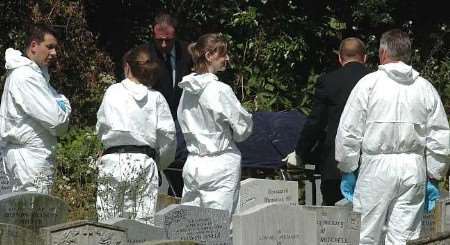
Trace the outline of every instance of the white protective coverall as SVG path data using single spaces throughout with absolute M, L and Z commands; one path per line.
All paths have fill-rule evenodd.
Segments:
M 189 154 L 183 169 L 184 188 L 181 204 L 226 210 L 232 215 L 236 207 L 239 195 L 241 166 L 240 167 L 241 156 L 240 152 L 236 146 L 235 141 L 239 142 L 245 140 L 251 133 L 253 124 L 251 115 L 240 104 L 230 86 L 223 83 L 212 73 L 200 74 L 193 73 L 184 77 L 179 84 L 183 91 L 178 110 L 178 118 L 186 143 Z
M 152 224 L 156 208 L 158 189 L 158 169 L 156 162 L 161 170 L 166 168 L 174 160 L 176 147 L 174 122 L 168 105 L 162 94 L 141 84 L 126 79 L 121 82 L 112 85 L 107 89 L 97 115 L 98 120 L 96 127 L 98 136 L 101 140 L 105 149 L 115 146 L 131 145 L 136 146 L 149 146 L 156 150 L 156 160 L 143 153 L 113 153 L 103 155 L 98 162 L 99 175 L 98 179 L 97 210 L 100 221 L 117 217 L 121 217 L 139 220 L 144 223 Z
M 411 67 L 401 62 L 380 65 L 378 71 L 367 75 L 360 80 L 351 93 L 341 117 L 336 139 L 336 159 L 339 163 L 338 167 L 345 172 L 351 172 L 357 169 L 361 151 L 361 163 L 353 200 L 354 211 L 361 213 L 361 221 L 360 244 L 382 244 L 383 240 L 387 244 L 405 244 L 407 240 L 417 239 L 420 231 L 422 215 L 424 210 L 424 196 L 427 177 L 438 179 L 444 176 L 448 168 L 449 144 L 449 124 L 440 98 L 434 87 Z M 381 236 L 384 224 L 387 228 L 386 237 Z
M 67 129 L 71 109 L 70 104 L 66 97 L 56 92 L 49 83 L 50 78 L 47 69 L 39 67 L 35 62 L 23 56 L 20 51 L 9 48 L 5 53 L 5 66 L 8 75 L 5 84 L 0 107 L 0 136 L 5 146 L 3 154 L 5 167 L 13 187 L 13 191 L 35 191 L 48 194 L 51 188 L 53 171 L 52 155 L 57 143 L 56 136 L 62 135 Z

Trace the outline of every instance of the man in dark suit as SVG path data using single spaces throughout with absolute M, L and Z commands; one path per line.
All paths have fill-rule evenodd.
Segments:
M 177 119 L 177 110 L 182 91 L 177 84 L 182 80 L 183 76 L 190 74 L 192 66 L 192 59 L 187 48 L 188 44 L 176 39 L 176 35 L 177 19 L 166 13 L 162 12 L 155 17 L 153 27 L 153 42 L 148 45 L 153 59 L 159 64 L 160 69 L 158 77 L 159 83 L 153 88 L 163 94 L 169 105 L 171 113 L 176 125 L 177 133 L 177 148 L 175 160 L 164 173 L 171 186 L 169 189 L 169 194 L 175 196 L 181 196 L 183 187 L 183 180 L 181 176 L 181 171 L 187 156 L 187 150 Z
M 319 168 L 321 175 L 321 190 L 323 198 L 323 205 L 331 206 L 343 198 L 340 189 L 340 176 L 335 159 L 335 138 L 341 114 L 345 106 L 348 97 L 353 88 L 360 79 L 369 72 L 365 67 L 366 57 L 364 50 L 364 43 L 358 38 L 351 37 L 343 40 L 340 45 L 339 54 L 339 62 L 342 67 L 332 72 L 319 77 L 316 86 L 312 111 L 300 135 L 299 141 L 296 148 L 296 152 L 304 162 L 308 159 L 318 159 Z M 318 157 L 311 154 L 318 154 Z
M 187 45 L 188 44 L 176 39 L 176 32 L 177 22 L 175 18 L 166 13 L 160 13 L 155 18 L 153 28 L 153 42 L 150 46 L 150 50 L 153 57 L 160 66 L 160 71 L 159 82 L 155 87 L 155 89 L 162 93 L 169 105 L 173 117 L 176 121 L 177 115 L 177 109 L 182 91 L 178 86 L 178 84 L 182 79 L 182 77 L 191 73 L 192 63 L 191 55 L 189 53 L 187 49 Z

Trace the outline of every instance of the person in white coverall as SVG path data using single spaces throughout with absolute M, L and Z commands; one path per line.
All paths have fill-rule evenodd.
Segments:
M 98 163 L 99 174 L 98 178 L 97 209 L 99 220 L 105 220 L 117 217 L 122 217 L 137 220 L 141 222 L 150 224 L 154 223 L 158 190 L 158 168 L 164 169 L 174 160 L 176 147 L 175 134 L 175 127 L 168 104 L 161 93 L 151 88 L 156 84 L 155 76 L 158 66 L 151 58 L 148 48 L 144 46 L 139 46 L 124 54 L 124 70 L 126 79 L 109 87 L 106 92 L 97 114 L 97 123 L 96 127 L 97 133 L 105 149 Z
M 439 95 L 431 83 L 419 75 L 417 71 L 407 64 L 410 60 L 411 52 L 411 43 L 407 34 L 397 29 L 385 32 L 381 37 L 379 52 L 380 65 L 378 71 L 368 74 L 359 81 L 351 93 L 341 117 L 335 142 L 335 155 L 340 169 L 347 174 L 357 170 L 360 157 L 362 158 L 353 198 L 353 210 L 361 213 L 360 244 L 405 244 L 409 240 L 418 239 L 424 207 L 427 181 L 440 179 L 447 173 L 449 160 L 449 124 Z
M 197 42 L 189 47 L 193 58 L 194 72 L 184 77 L 179 85 L 183 90 L 178 110 L 178 118 L 186 143 L 189 154 L 183 170 L 184 185 L 181 203 L 185 205 L 190 205 L 225 210 L 231 215 L 235 210 L 238 199 L 238 194 L 240 187 L 241 155 L 235 143 L 246 139 L 251 133 L 253 124 L 251 115 L 241 105 L 234 94 L 231 87 L 219 81 L 216 72 L 225 70 L 228 59 L 227 44 L 223 36 L 219 34 L 205 34 L 199 38 Z
M 27 34 L 25 57 L 20 51 L 9 48 L 5 53 L 7 76 L 0 106 L 0 137 L 5 145 L 3 154 L 5 167 L 14 191 L 34 191 L 46 194 L 50 193 L 53 180 L 53 155 L 57 141 L 56 136 L 62 135 L 67 129 L 71 109 L 70 104 L 66 97 L 56 92 L 49 82 L 48 66 L 56 60 L 57 40 L 53 30 L 43 25 L 34 25 Z

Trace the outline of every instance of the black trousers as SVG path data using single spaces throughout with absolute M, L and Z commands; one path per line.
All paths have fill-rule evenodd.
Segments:
M 340 201 L 343 197 L 340 190 L 340 184 L 341 180 L 337 179 L 333 179 L 331 180 L 321 180 L 321 185 L 320 187 L 322 195 L 323 202 L 322 205 L 327 206 L 334 206 L 334 204 L 338 201 Z

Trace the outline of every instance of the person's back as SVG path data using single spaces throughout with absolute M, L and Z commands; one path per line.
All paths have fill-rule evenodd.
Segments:
M 0 136 L 5 145 L 4 160 L 6 169 L 13 180 L 13 191 L 38 191 L 44 193 L 48 193 L 52 183 L 52 156 L 56 143 L 56 136 L 60 135 L 66 131 L 71 110 L 69 102 L 63 95 L 57 93 L 49 83 L 48 65 L 55 60 L 57 42 L 52 30 L 44 26 L 35 26 L 30 31 L 27 42 L 28 44 L 26 56 L 22 56 L 21 52 L 10 48 L 5 51 L 6 67 L 8 72 L 0 106 Z
M 352 91 L 342 114 L 336 138 L 336 159 L 339 163 L 338 166 L 344 175 L 341 187 L 346 198 L 353 201 L 353 210 L 361 213 L 361 221 L 360 244 L 378 244 L 383 241 L 387 244 L 405 244 L 409 240 L 417 239 L 421 228 L 421 219 L 423 212 L 431 210 L 438 195 L 437 190 L 433 183 L 446 175 L 449 165 L 449 136 L 450 132 L 446 114 L 437 91 L 410 66 L 406 64 L 410 59 L 411 43 L 407 34 L 399 30 L 392 30 L 384 33 L 380 41 L 379 55 L 381 64 L 378 70 L 361 79 Z M 354 172 L 359 172 L 356 183 Z M 385 225 L 386 233 L 381 231 Z M 361 164 L 358 169 L 359 160 Z

